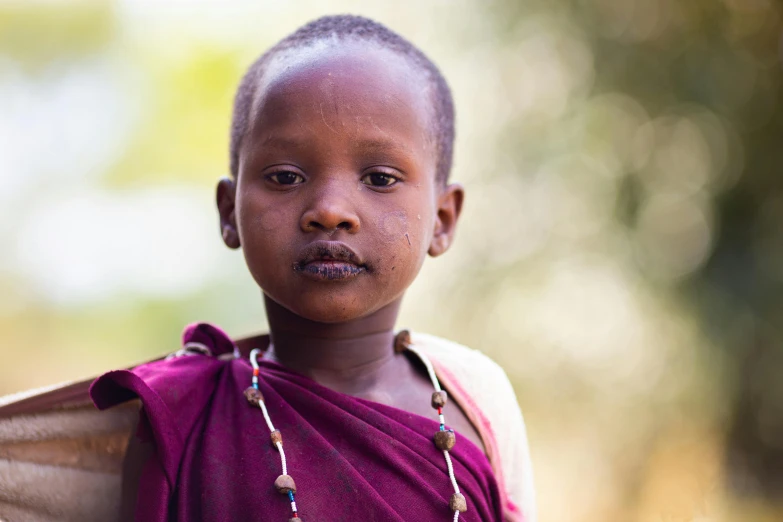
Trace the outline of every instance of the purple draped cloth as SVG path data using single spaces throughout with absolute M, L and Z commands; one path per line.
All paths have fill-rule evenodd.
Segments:
M 156 454 L 143 468 L 137 503 L 136 520 L 140 522 L 189 521 L 255 521 L 286 522 L 291 516 L 290 503 L 272 485 L 281 471 L 280 455 L 270 442 L 269 431 L 260 409 L 250 406 L 242 394 L 251 382 L 252 368 L 247 358 L 223 360 L 215 356 L 235 350 L 232 341 L 220 330 L 204 323 L 187 328 L 184 343 L 197 342 L 209 348 L 213 356 L 193 355 L 152 362 L 130 370 L 109 372 L 92 383 L 91 396 L 101 410 L 138 396 L 143 404 L 139 434 L 155 441 Z M 338 393 L 273 362 L 261 361 L 259 386 L 276 429 L 282 432 L 289 473 L 296 480 L 298 510 L 303 522 L 410 521 L 448 521 L 454 517 L 447 504 L 453 492 L 442 452 L 436 448 L 431 437 L 439 428 L 435 414 L 429 419 L 396 408 Z M 457 434 L 458 442 L 451 452 L 455 474 L 469 509 L 459 517 L 462 522 L 502 521 L 501 495 L 487 457 L 473 443 Z

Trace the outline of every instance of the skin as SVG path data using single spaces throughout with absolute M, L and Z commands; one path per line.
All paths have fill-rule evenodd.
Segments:
M 265 356 L 336 391 L 387 404 L 431 419 L 434 414 L 429 402 L 433 386 L 414 357 L 393 352 L 394 328 L 403 295 L 418 273 L 427 255 L 439 256 L 451 246 L 464 196 L 462 186 L 436 181 L 436 160 L 427 87 L 419 70 L 394 52 L 366 43 L 332 42 L 290 52 L 271 63 L 259 81 L 249 128 L 240 149 L 238 179 L 221 178 L 216 190 L 222 237 L 228 248 L 242 249 L 249 271 L 263 292 L 272 343 Z M 130 521 L 141 469 L 153 450 L 133 439 L 126 460 L 134 463 L 124 474 L 123 519 Z M 458 406 L 451 400 L 444 411 L 450 424 L 461 435 L 483 447 L 477 433 Z

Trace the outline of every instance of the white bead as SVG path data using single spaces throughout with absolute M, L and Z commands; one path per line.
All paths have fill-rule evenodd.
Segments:
M 410 345 L 408 349 L 417 355 L 424 364 L 436 391 L 441 391 L 441 387 L 434 370 L 434 368 L 428 357 L 414 347 L 414 345 Z M 443 453 L 447 465 L 449 478 L 456 493 L 461 493 L 455 476 L 452 462 L 448 451 L 444 449 Z M 260 399 L 259 404 L 268 427 L 272 433 L 275 429 L 269 416 L 266 406 Z M 287 463 L 282 445 L 279 441 L 276 445 L 280 454 L 283 474 L 287 476 Z M 260 352 L 260 349 L 253 349 L 250 355 L 250 361 L 253 368 L 258 369 L 257 357 Z M 458 522 L 460 511 L 454 511 L 453 522 Z M 439 416 L 440 424 L 445 425 L 445 418 L 442 412 Z M 298 512 L 295 501 L 292 501 L 291 506 L 293 512 Z M 254 375 L 252 378 L 253 385 L 258 383 L 258 377 Z
M 447 465 L 449 477 L 451 481 L 454 488 L 455 493 L 460 493 L 460 490 L 454 474 L 452 462 L 448 450 L 443 451 Z
M 279 451 L 281 459 L 282 467 L 282 472 L 283 476 L 288 474 L 287 468 L 287 464 L 285 454 L 283 447 L 282 442 L 277 442 L 276 445 Z

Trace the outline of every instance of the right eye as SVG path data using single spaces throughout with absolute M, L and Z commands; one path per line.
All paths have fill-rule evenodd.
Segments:
M 268 175 L 267 178 L 273 182 L 280 185 L 294 185 L 302 183 L 304 179 L 301 175 L 288 171 L 283 171 L 274 173 Z

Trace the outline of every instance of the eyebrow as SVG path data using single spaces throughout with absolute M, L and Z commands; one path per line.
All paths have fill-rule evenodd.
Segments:
M 412 152 L 410 148 L 405 144 L 398 141 L 369 139 L 371 140 L 358 140 L 353 143 L 359 149 L 364 152 Z
M 367 153 L 400 152 L 412 153 L 412 149 L 407 144 L 397 141 L 378 139 L 365 139 L 363 140 L 352 140 L 353 146 L 362 152 Z M 308 147 L 309 143 L 305 140 L 299 140 L 269 135 L 262 143 L 263 146 L 267 146 L 283 148 L 292 148 L 299 149 Z
M 262 141 L 261 146 L 273 146 L 283 148 L 300 148 L 306 146 L 306 143 L 298 140 L 293 140 L 286 138 L 282 138 L 278 136 L 269 135 Z

